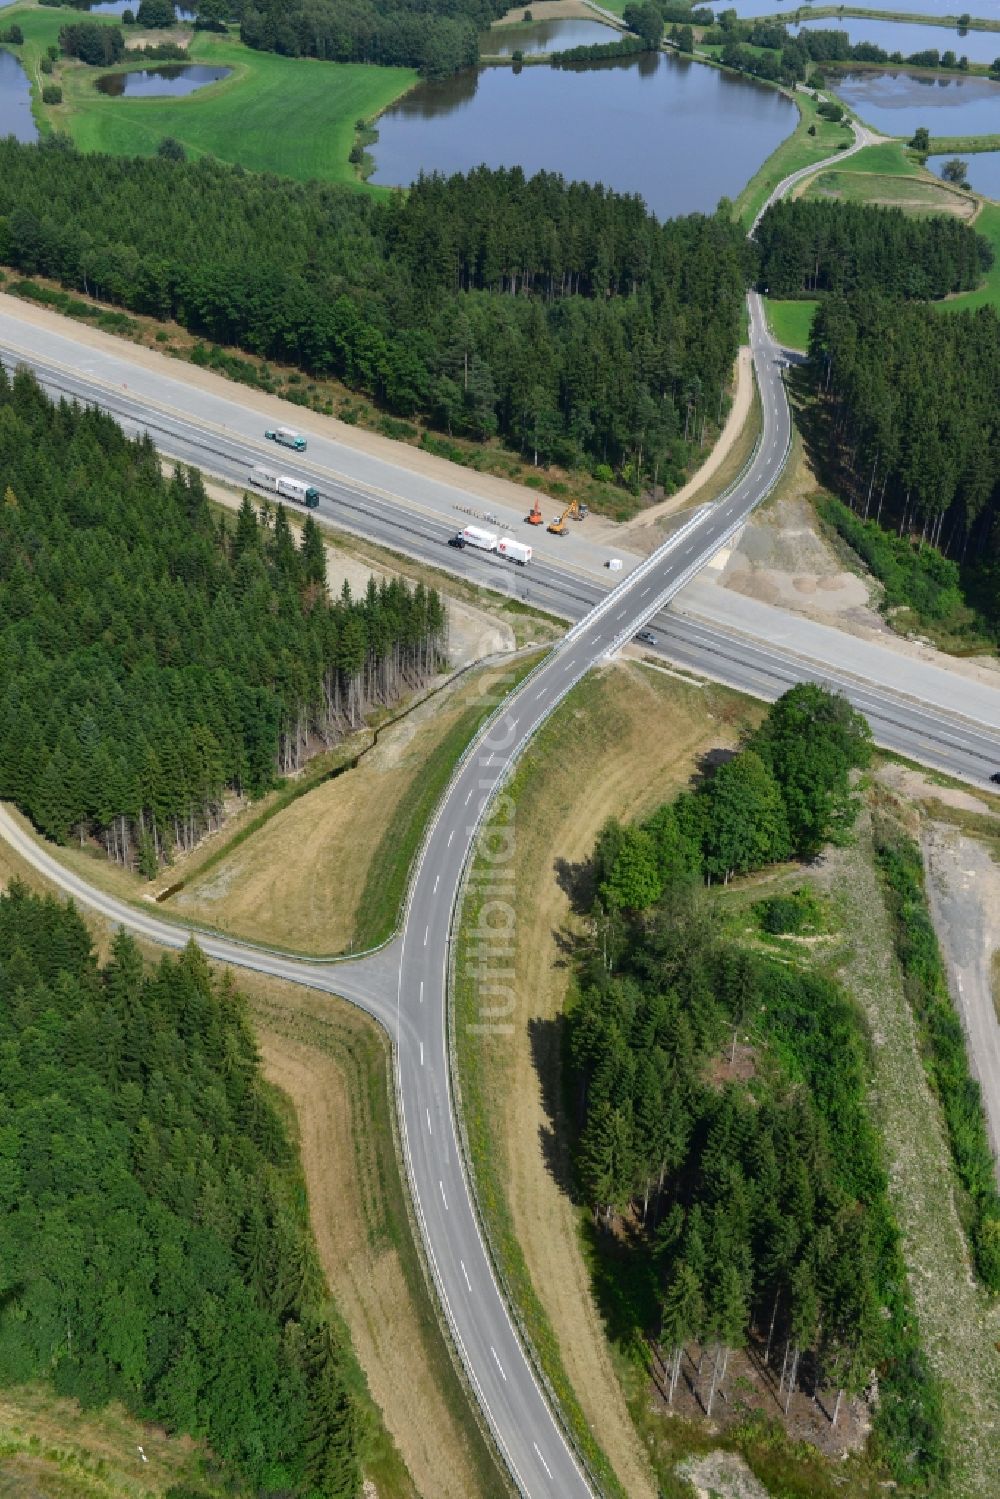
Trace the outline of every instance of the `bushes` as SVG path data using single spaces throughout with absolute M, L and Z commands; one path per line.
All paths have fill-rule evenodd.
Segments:
M 931 546 L 916 547 L 908 538 L 900 538 L 884 530 L 873 520 L 864 521 L 840 501 L 831 497 L 821 497 L 816 504 L 822 518 L 836 530 L 884 587 L 884 608 L 907 606 L 924 622 L 938 622 L 951 619 L 965 607 L 958 566 Z
M 809 888 L 803 887 L 789 892 L 784 892 L 757 903 L 754 908 L 763 931 L 771 935 L 789 934 L 794 935 L 821 930 L 824 924 L 823 910 L 817 898 Z
M 971 1076 L 961 1021 L 952 1004 L 936 936 L 928 909 L 920 847 L 900 830 L 886 824 L 876 827 L 876 855 L 886 886 L 895 926 L 895 946 L 903 970 L 906 994 L 915 1017 L 927 1072 L 944 1111 L 951 1151 L 958 1178 L 967 1195 L 963 1215 L 976 1268 L 984 1285 L 993 1293 L 1000 1292 L 1000 1206 L 979 1086 Z
M 62 91 L 61 86 L 54 84 L 45 84 L 42 89 L 42 100 L 45 105 L 60 105 L 62 102 Z

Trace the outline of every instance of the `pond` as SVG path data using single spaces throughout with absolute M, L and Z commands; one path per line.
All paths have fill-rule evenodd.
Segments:
M 974 18 L 996 21 L 1000 19 L 1000 0 L 964 0 L 960 3 L 952 3 L 948 0 L 857 0 L 856 9 L 926 15 L 961 14 L 967 11 Z M 809 3 L 802 3 L 798 0 L 724 0 L 720 0 L 714 7 L 716 15 L 726 8 L 735 9 L 740 18 L 781 14 L 790 25 L 796 13 L 807 16 L 811 8 Z M 836 25 L 836 18 L 830 18 L 822 24 Z
M 920 24 L 846 17 L 841 21 L 835 18 L 804 21 L 800 28 L 789 22 L 789 29 L 794 35 L 798 30 L 837 29 L 845 31 L 852 44 L 867 42 L 879 46 L 888 53 L 900 52 L 904 58 L 921 51 L 936 49 L 940 54 L 951 49 L 957 57 L 966 56 L 971 62 L 990 63 L 1000 55 L 1000 32 L 968 31 L 963 35 L 956 29 Z M 900 7 L 905 9 L 905 0 L 900 0 Z
M 492 167 L 520 165 L 529 176 L 543 169 L 562 173 L 567 179 L 600 182 L 623 193 L 639 193 L 659 218 L 695 211 L 713 212 L 721 196 L 735 197 L 797 122 L 796 106 L 778 91 L 671 55 L 655 53 L 583 69 L 566 70 L 534 65 L 517 72 L 507 66 L 469 70 L 441 83 L 422 83 L 379 118 L 379 141 L 371 148 L 376 166 L 371 182 L 407 186 L 423 171 L 465 172 L 483 163 Z
M 1000 151 L 964 154 L 958 153 L 968 166 L 967 179 L 974 190 L 986 197 L 1000 202 Z M 941 175 L 941 171 L 945 162 L 951 160 L 956 152 L 949 155 L 931 155 L 926 160 L 927 167 L 937 175 Z
M 0 50 L 0 138 L 13 134 L 17 140 L 24 142 L 36 141 L 38 133 L 31 111 L 30 102 L 30 87 L 28 77 L 15 56 L 6 50 Z
M 186 95 L 228 76 L 232 72 L 232 68 L 194 64 L 166 64 L 157 67 L 134 71 L 103 74 L 95 80 L 95 87 L 104 94 L 113 97 L 154 97 Z
M 621 40 L 621 32 L 596 20 L 576 19 L 555 19 L 511 26 L 496 27 L 480 35 L 480 50 L 484 55 L 509 56 L 516 50 L 520 50 L 525 56 Z
M 967 136 L 996 132 L 1000 123 L 1000 84 L 985 78 L 946 76 L 899 71 L 845 73 L 832 84 L 835 93 L 857 113 L 862 121 L 883 134 L 910 138 L 918 127 L 925 126 L 932 136 Z

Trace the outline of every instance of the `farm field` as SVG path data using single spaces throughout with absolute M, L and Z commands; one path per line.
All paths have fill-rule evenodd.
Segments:
M 410 88 L 418 77 L 413 70 L 290 58 L 246 48 L 233 36 L 194 32 L 189 47 L 191 62 L 233 68 L 231 76 L 183 98 L 111 98 L 98 93 L 93 83 L 102 70 L 75 64 L 57 66 L 56 80 L 63 86 L 63 104 L 53 107 L 35 105 L 41 128 L 65 130 L 81 149 L 121 155 L 153 155 L 164 136 L 178 140 L 192 157 L 208 154 L 254 171 L 273 172 L 301 180 L 315 178 L 358 185 L 356 173 L 348 159 L 358 119 L 369 119 Z M 4 10 L 5 24 L 19 24 L 26 36 L 21 58 L 36 84 L 38 79 L 37 62 L 45 47 L 56 42 L 60 27 L 79 17 L 78 10 L 33 8 Z M 164 37 L 181 40 L 182 32 L 177 28 Z

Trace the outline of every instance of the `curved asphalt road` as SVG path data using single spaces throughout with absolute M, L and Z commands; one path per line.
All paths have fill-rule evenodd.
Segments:
M 429 831 L 411 882 L 402 934 L 374 955 L 338 964 L 308 962 L 222 938 L 197 934 L 208 956 L 345 996 L 377 1018 L 394 1039 L 400 1126 L 412 1195 L 432 1273 L 460 1356 L 503 1458 L 520 1492 L 534 1499 L 582 1499 L 594 1491 L 556 1422 L 497 1288 L 475 1215 L 460 1147 L 449 1067 L 447 1000 L 452 933 L 461 887 L 477 833 L 503 781 L 541 723 L 590 668 L 628 642 L 738 529 L 775 482 L 784 465 L 790 438 L 790 416 L 781 381 L 779 354 L 767 331 L 759 298 L 749 297 L 751 342 L 763 410 L 762 441 L 745 476 L 724 499 L 699 511 L 659 550 L 589 609 L 559 645 L 500 707 L 459 765 Z M 105 896 L 60 865 L 2 809 L 0 832 L 27 860 L 83 905 L 153 941 L 176 947 L 187 939 L 187 931 Z M 498 857 L 494 901 L 474 951 L 454 955 L 480 972 L 481 1024 L 500 1027 L 509 1024 L 516 998 L 497 978 L 509 940 L 502 860 Z M 578 579 L 576 614 L 589 603 L 597 586 Z M 766 669 L 773 669 L 774 654 L 761 652 Z M 246 473 L 246 446 L 238 458 L 241 475 Z M 413 520 L 412 529 L 426 535 L 427 527 Z M 398 510 L 392 540 L 399 546 Z

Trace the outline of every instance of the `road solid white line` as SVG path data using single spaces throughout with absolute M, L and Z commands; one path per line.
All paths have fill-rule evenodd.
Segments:
M 490 1345 L 492 1354 L 502 1377 L 506 1383 L 507 1378 L 495 1349 L 492 1344 Z
M 448 1211 L 448 1205 L 443 1183 L 439 1178 L 439 1187 L 445 1210 Z
M 469 1292 L 471 1293 L 472 1289 L 470 1280 L 465 1266 L 464 1261 L 460 1260 L 461 1269 Z
M 533 1442 L 533 1447 L 548 1477 L 551 1480 L 553 1476 L 538 1446 L 537 1442 Z

